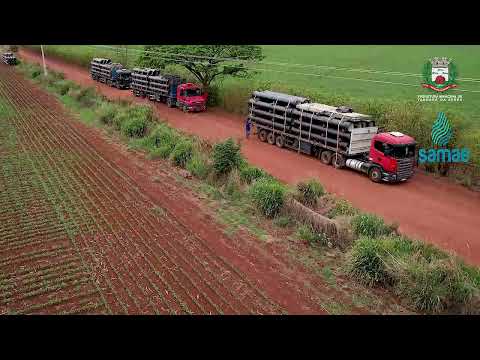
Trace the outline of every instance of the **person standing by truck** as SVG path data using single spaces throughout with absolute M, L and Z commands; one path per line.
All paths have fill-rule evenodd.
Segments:
M 252 125 L 250 118 L 247 118 L 245 124 L 246 139 L 249 139 L 250 134 Z

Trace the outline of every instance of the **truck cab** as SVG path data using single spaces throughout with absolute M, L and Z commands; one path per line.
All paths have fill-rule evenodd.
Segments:
M 412 137 L 398 132 L 377 133 L 371 140 L 370 150 L 368 159 L 371 165 L 368 172 L 369 176 L 372 181 L 378 182 L 382 181 L 393 182 L 405 181 L 412 176 L 414 167 L 416 142 Z
M 118 63 L 113 63 L 111 69 L 111 78 L 110 85 L 116 87 L 120 89 L 129 89 L 131 84 L 131 71 L 123 67 L 123 65 Z
M 184 112 L 195 111 L 202 111 L 206 110 L 206 105 L 208 94 L 204 92 L 202 88 L 195 84 L 191 83 L 180 84 L 177 88 L 177 92 L 176 107 L 181 108 Z

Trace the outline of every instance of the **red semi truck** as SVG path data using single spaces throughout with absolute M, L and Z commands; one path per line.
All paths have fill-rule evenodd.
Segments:
M 195 84 L 183 82 L 179 76 L 163 74 L 157 69 L 146 69 L 134 68 L 132 71 L 132 79 L 131 86 L 133 94 L 136 96 L 148 97 L 150 100 L 162 102 L 166 103 L 169 107 L 177 107 L 185 112 L 196 111 L 205 111 L 208 95 L 201 87 Z
M 249 118 L 256 127 L 259 139 L 281 148 L 285 147 L 307 154 L 316 156 L 323 164 L 331 164 L 338 169 L 347 167 L 367 174 L 373 182 L 398 182 L 407 180 L 413 175 L 414 169 L 416 143 L 412 137 L 398 132 L 379 133 L 373 119 L 367 115 L 356 113 L 351 109 L 346 107 L 337 107 L 321 104 L 313 103 L 307 98 L 268 91 L 257 92 L 253 93 L 249 103 Z

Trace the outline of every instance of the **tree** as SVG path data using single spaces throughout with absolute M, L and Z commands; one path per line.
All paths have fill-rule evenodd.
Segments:
M 209 88 L 213 80 L 222 78 L 226 76 L 241 77 L 245 77 L 249 75 L 249 71 L 243 62 L 228 59 L 239 59 L 245 61 L 259 61 L 264 58 L 261 47 L 256 45 L 146 45 L 145 50 L 139 58 L 137 64 L 141 66 L 164 69 L 166 65 L 175 64 L 181 65 L 194 75 L 205 88 Z

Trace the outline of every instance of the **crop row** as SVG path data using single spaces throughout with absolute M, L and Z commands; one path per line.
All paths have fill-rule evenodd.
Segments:
M 71 215 L 70 221 L 75 224 L 79 208 L 84 212 L 81 218 L 89 214 L 97 222 L 77 224 L 75 241 L 79 241 L 76 248 L 88 253 L 90 268 L 100 260 L 107 271 L 99 271 L 103 282 L 113 293 L 123 287 L 122 302 L 117 294 L 115 300 L 122 303 L 121 307 L 125 309 L 126 297 L 139 309 L 156 308 L 160 306 L 170 312 L 199 312 L 203 313 L 242 312 L 272 312 L 277 310 L 266 297 L 245 280 L 244 276 L 214 254 L 202 241 L 185 229 L 169 215 L 164 217 L 155 216 L 145 210 L 155 206 L 140 193 L 133 181 L 98 154 L 67 121 L 52 111 L 44 104 L 38 103 L 34 122 L 16 118 L 16 126 L 21 128 L 29 148 L 42 155 L 35 157 L 35 168 L 42 174 L 43 168 L 43 178 L 52 202 L 63 201 L 65 214 Z M 9 95 L 13 98 L 17 107 L 22 107 L 22 103 L 31 92 L 26 86 L 12 76 L 9 80 L 9 84 L 15 83 Z M 69 148 L 72 154 L 69 162 L 62 162 L 52 157 L 54 148 Z M 96 234 L 95 238 L 82 236 L 86 229 Z M 30 100 L 38 102 L 38 98 L 32 96 Z M 156 300 L 151 294 L 156 293 Z

